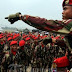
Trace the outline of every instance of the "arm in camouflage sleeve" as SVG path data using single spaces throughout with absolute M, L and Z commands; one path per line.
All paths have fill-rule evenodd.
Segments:
M 27 15 L 23 15 L 25 16 L 21 16 L 21 18 L 19 18 L 29 25 L 37 28 L 38 29 L 46 31 L 50 31 L 56 33 L 66 34 L 70 33 L 70 28 L 72 27 L 68 27 L 71 25 L 68 26 L 69 23 L 72 24 L 72 20 L 70 19 L 63 22 L 64 21 L 52 20 L 48 20 L 44 18 L 36 17 L 31 16 Z
M 67 48 L 66 42 L 65 41 L 61 39 L 57 39 L 55 43 L 55 45 L 59 45 L 58 46 Z

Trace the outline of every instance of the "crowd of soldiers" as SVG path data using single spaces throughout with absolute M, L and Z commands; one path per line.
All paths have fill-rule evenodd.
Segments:
M 46 45 L 43 44 L 43 39 L 46 39 L 44 38 L 49 37 L 59 39 L 64 39 L 64 36 L 60 35 L 57 36 L 56 34 L 48 34 L 40 35 L 40 33 L 36 35 L 35 34 L 35 33 L 28 32 L 30 33 L 26 34 L 24 33 L 22 34 L 16 33 L 12 33 L 4 32 L 5 33 L 0 33 L 0 68 L 2 72 L 8 72 L 10 68 L 11 69 L 13 69 L 15 68 L 11 66 L 15 65 L 13 66 L 18 65 L 16 66 L 19 70 L 19 68 L 24 68 L 24 71 L 26 72 L 27 67 L 30 66 L 32 67 L 32 70 L 31 71 L 33 72 L 34 67 L 36 70 L 36 68 L 41 69 L 39 68 L 47 69 L 45 68 L 51 69 L 52 64 L 55 58 L 59 58 L 60 57 L 65 56 L 66 51 L 66 47 L 61 47 L 57 45 L 56 45 L 53 43 L 49 43 Z M 23 70 L 21 71 L 23 72 Z

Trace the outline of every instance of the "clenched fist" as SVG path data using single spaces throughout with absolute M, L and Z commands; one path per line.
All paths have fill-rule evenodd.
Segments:
M 12 24 L 17 21 L 21 19 L 19 19 L 19 15 L 21 15 L 21 13 L 19 12 L 18 13 L 9 15 L 10 16 L 4 18 L 9 20 L 8 21 Z

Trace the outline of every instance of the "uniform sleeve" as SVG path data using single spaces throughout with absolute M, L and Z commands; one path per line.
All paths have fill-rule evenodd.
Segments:
M 57 39 L 55 44 L 61 47 L 63 47 L 68 48 L 65 41 L 61 39 Z
M 41 30 L 54 32 L 54 33 L 67 34 L 70 32 L 65 26 L 67 23 L 62 22 L 64 21 L 52 20 L 48 20 L 44 18 L 36 17 L 30 16 L 25 20 L 23 21 L 25 22 L 29 25 Z

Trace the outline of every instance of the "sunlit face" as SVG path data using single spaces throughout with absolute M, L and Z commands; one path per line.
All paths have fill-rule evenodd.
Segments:
M 64 6 L 63 9 L 62 16 L 63 18 L 61 19 L 72 19 L 72 6 Z
M 13 51 L 17 51 L 17 47 L 19 46 L 16 45 L 12 45 L 11 48 Z
M 2 39 L 1 37 L 0 42 L 3 42 L 3 38 Z

